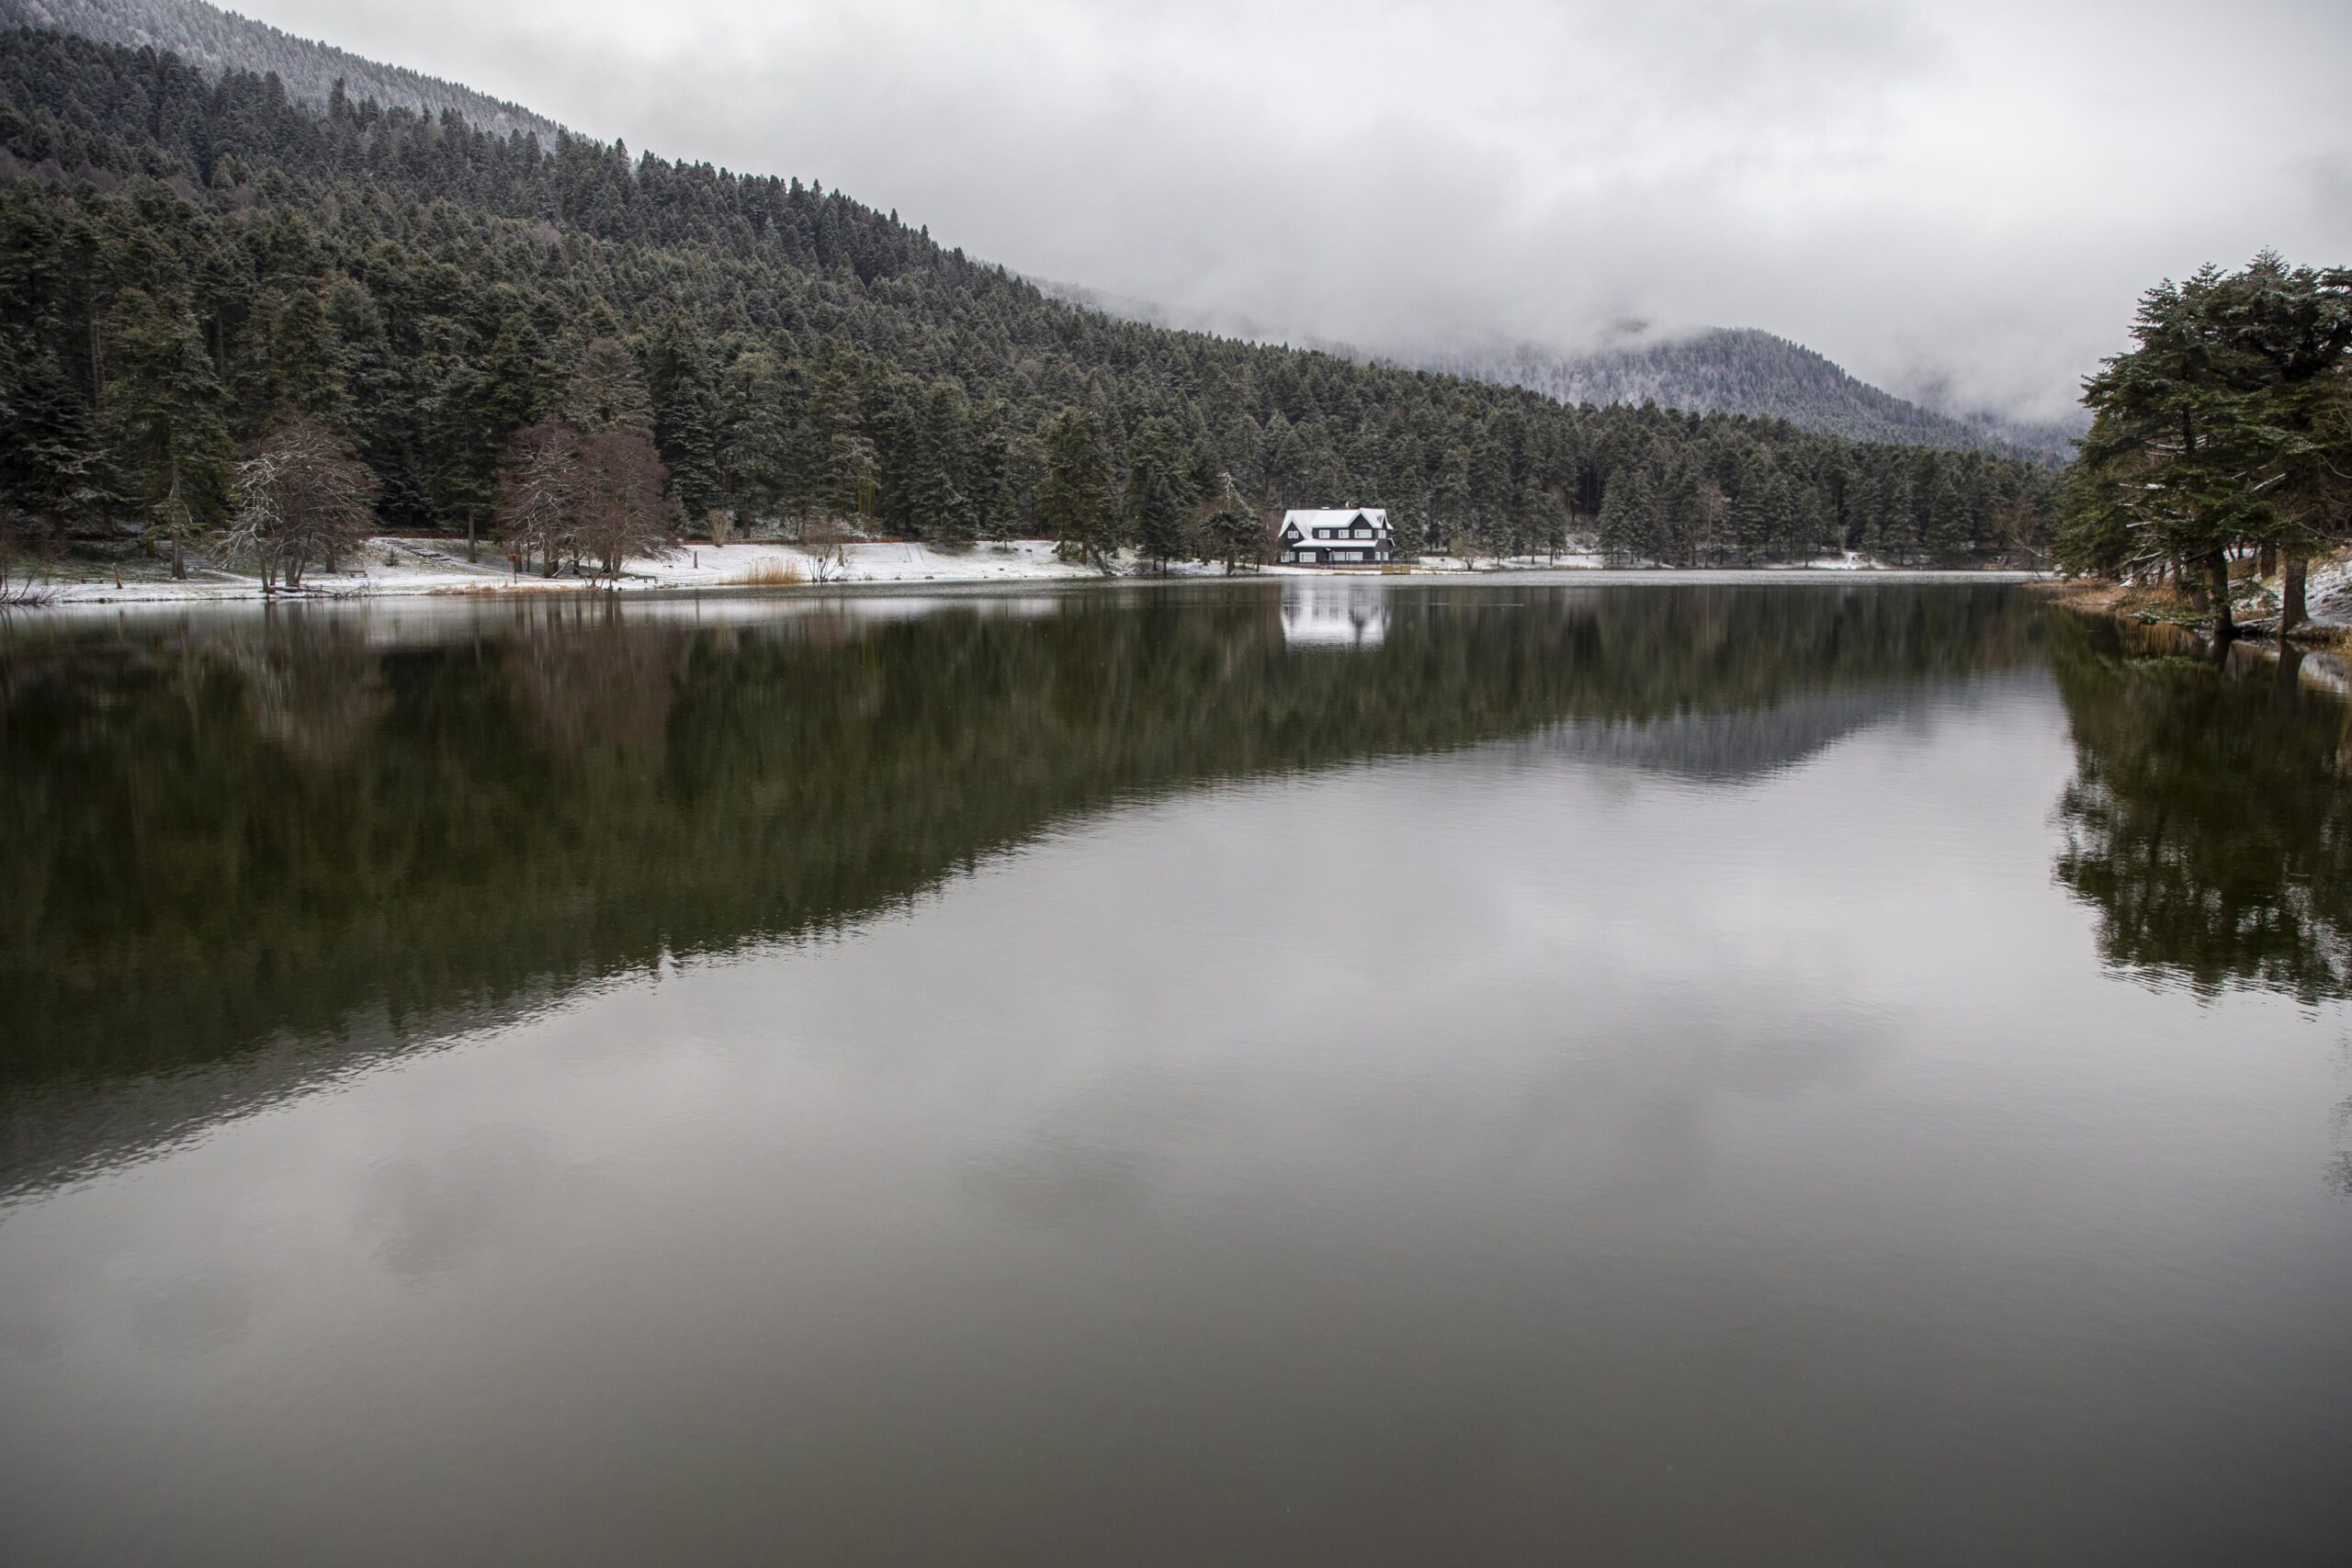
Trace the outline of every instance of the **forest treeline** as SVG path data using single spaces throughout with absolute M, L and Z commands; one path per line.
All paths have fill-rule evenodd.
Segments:
M 1246 558 L 1244 522 L 1289 505 L 1386 505 L 1405 549 L 1524 555 L 1592 537 L 1618 559 L 1740 564 L 1853 548 L 1901 562 L 2031 556 L 2048 544 L 2056 479 L 2027 462 L 1814 435 L 1777 421 L 1622 407 L 1567 407 L 1526 390 L 1126 322 L 1075 307 L 814 182 L 733 174 L 561 135 L 552 144 L 332 94 L 322 111 L 292 101 L 275 77 L 229 71 L 213 83 L 173 55 L 25 30 L 0 36 L 0 497 L 19 528 L 55 534 L 136 525 L 174 540 L 219 537 L 258 475 L 288 472 L 289 449 L 342 453 L 356 469 L 314 490 L 363 503 L 386 530 L 478 532 L 514 518 L 519 474 L 533 454 L 605 458 L 641 479 L 632 440 L 650 442 L 667 522 L 694 530 L 826 517 L 910 538 L 1058 536 L 1075 552 Z M 599 549 L 575 532 L 552 543 L 577 560 Z
M 2132 329 L 2134 345 L 2086 381 L 2084 400 L 2095 419 L 2065 485 L 2059 554 L 2067 570 L 2136 581 L 2177 582 L 2226 636 L 2233 629 L 2232 559 L 2251 556 L 2258 577 L 2281 569 L 2280 629 L 2290 630 L 2305 618 L 2305 570 L 2312 555 L 2352 541 L 2352 268 L 2294 266 L 2267 252 L 2234 274 L 2209 265 L 2184 283 L 2165 282 L 2143 297 Z

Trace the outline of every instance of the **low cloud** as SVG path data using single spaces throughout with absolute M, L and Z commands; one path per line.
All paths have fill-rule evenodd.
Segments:
M 1856 5 L 1829 0 L 1404 4 L 876 0 L 866 5 L 517 0 L 493 13 L 458 0 L 246 0 L 265 21 L 521 101 L 587 132 L 737 168 L 818 178 L 1017 270 L 1162 304 L 1173 313 L 1396 353 L 1498 339 L 1576 348 L 1621 321 L 1758 326 L 1800 340 L 1887 387 L 2025 415 L 2062 411 L 2099 355 L 2117 349 L 2137 292 L 2158 278 L 2274 246 L 2301 260 L 2352 261 L 2350 11 L 2311 0 Z

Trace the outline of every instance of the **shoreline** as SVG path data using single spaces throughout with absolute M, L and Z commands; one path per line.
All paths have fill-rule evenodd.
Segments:
M 184 581 L 149 574 L 36 580 L 39 600 L 9 608 L 69 610 L 80 607 L 257 604 L 330 604 L 386 599 L 522 599 L 580 595 L 802 594 L 903 590 L 1294 580 L 1329 583 L 1510 579 L 1593 582 L 1657 581 L 2036 581 L 2048 574 L 2021 570 L 1889 568 L 1857 558 L 1749 567 L 1608 567 L 1596 556 L 1577 554 L 1470 562 L 1449 557 L 1383 567 L 1261 566 L 1231 573 L 1214 564 L 1182 562 L 1164 573 L 1104 572 L 1056 558 L 1051 540 L 982 542 L 954 552 L 901 541 L 854 544 L 830 564 L 794 546 L 762 541 L 685 547 L 666 560 L 636 562 L 614 582 L 513 573 L 505 565 L 469 564 L 441 539 L 387 536 L 368 540 L 356 570 L 311 579 L 299 589 L 265 590 L 259 579 L 210 567 Z

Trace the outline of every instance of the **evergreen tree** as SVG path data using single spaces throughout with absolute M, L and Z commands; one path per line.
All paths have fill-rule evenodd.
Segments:
M 562 399 L 562 414 L 582 434 L 593 435 L 618 430 L 651 438 L 653 425 L 651 400 L 635 358 L 625 344 L 610 335 L 589 339 L 581 351 Z
M 1172 420 L 1157 416 L 1140 424 L 1130 443 L 1126 515 L 1128 527 L 1143 560 L 1161 566 L 1192 554 L 1185 530 L 1196 495 L 1191 458 L 1182 431 Z
M 14 333 L 0 332 L 0 510 L 56 525 L 85 520 L 95 514 L 108 493 L 99 433 L 89 407 L 52 348 L 44 344 L 22 344 Z
M 184 547 L 227 514 L 232 448 L 221 406 L 223 399 L 211 359 L 190 316 L 136 288 L 117 299 L 110 335 L 112 350 L 104 412 L 115 455 L 157 530 L 171 542 L 175 576 L 185 576 Z
M 671 318 L 654 342 L 649 356 L 648 386 L 654 445 L 668 472 L 674 495 L 687 518 L 700 519 L 719 504 L 723 495 L 721 457 L 724 441 L 722 403 L 710 350 L 693 317 L 682 314 Z
M 722 449 L 721 487 L 741 518 L 775 517 L 797 509 L 813 496 L 811 471 L 820 467 L 808 450 L 807 389 L 797 367 L 781 360 L 774 350 L 755 349 L 740 356 L 726 373 L 723 401 L 726 439 Z
M 977 532 L 978 518 L 963 482 L 966 412 L 961 389 L 952 380 L 935 381 L 925 397 L 913 435 L 907 498 L 916 534 L 955 541 L 968 541 Z
M 268 350 L 268 400 L 273 405 L 332 425 L 346 425 L 352 412 L 342 354 L 317 288 L 306 286 L 294 288 L 277 308 L 271 324 Z
M 1631 563 L 1655 558 L 1658 553 L 1657 503 L 1647 473 L 1640 466 L 1629 466 L 1611 475 L 1605 491 L 1599 523 L 1599 541 L 1601 550 L 1615 562 Z
M 1040 525 L 1057 541 L 1057 550 L 1065 558 L 1088 561 L 1107 573 L 1116 544 L 1109 446 L 1102 420 L 1092 410 L 1066 406 L 1046 430 L 1044 444 L 1044 474 L 1037 491 L 1036 514 Z
M 1220 563 L 1229 573 L 1245 565 L 1257 565 L 1262 558 L 1268 539 L 1264 523 L 1243 498 L 1229 474 L 1219 474 L 1216 506 L 1204 519 L 1201 527 L 1201 554 Z

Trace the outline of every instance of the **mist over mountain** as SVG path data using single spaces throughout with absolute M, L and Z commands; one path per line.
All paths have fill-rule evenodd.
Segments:
M 1640 406 L 1784 420 L 1801 429 L 1858 440 L 1959 451 L 1981 451 L 2061 467 L 2074 458 L 2074 439 L 2087 425 L 2087 418 L 2037 422 L 1984 413 L 1962 415 L 1928 408 L 1864 382 L 1816 351 L 1761 330 L 1714 328 L 1686 334 L 1653 334 L 1579 355 L 1527 344 L 1448 349 L 1391 350 L 1293 333 L 1225 312 L 1183 311 L 1082 285 L 1033 278 L 1046 293 L 1089 309 L 1153 326 L 1213 333 L 1261 343 L 1283 343 L 1363 362 L 1388 363 L 1538 392 L 1566 404 Z
M 212 79 L 230 68 L 277 75 L 291 98 L 322 107 L 339 79 L 351 99 L 370 98 L 386 107 L 401 107 L 433 118 L 452 110 L 478 128 L 502 136 L 520 130 L 550 145 L 560 127 L 545 117 L 468 87 L 398 66 L 382 64 L 333 46 L 306 39 L 198 0 L 0 0 L 0 27 L 46 28 L 125 47 L 169 50 Z
M 1563 355 L 1531 345 L 1424 355 L 1413 361 L 1421 367 L 1534 390 L 1569 403 L 1657 403 L 1662 407 L 1782 419 L 1804 429 L 1857 439 L 1960 450 L 1981 450 L 2062 464 L 2073 458 L 2073 439 L 2088 422 L 2027 422 L 1984 414 L 1967 418 L 1927 408 L 1862 381 L 1826 357 L 1799 344 L 1759 330 L 1715 328 L 1690 335 L 1653 339 L 1581 355 Z

